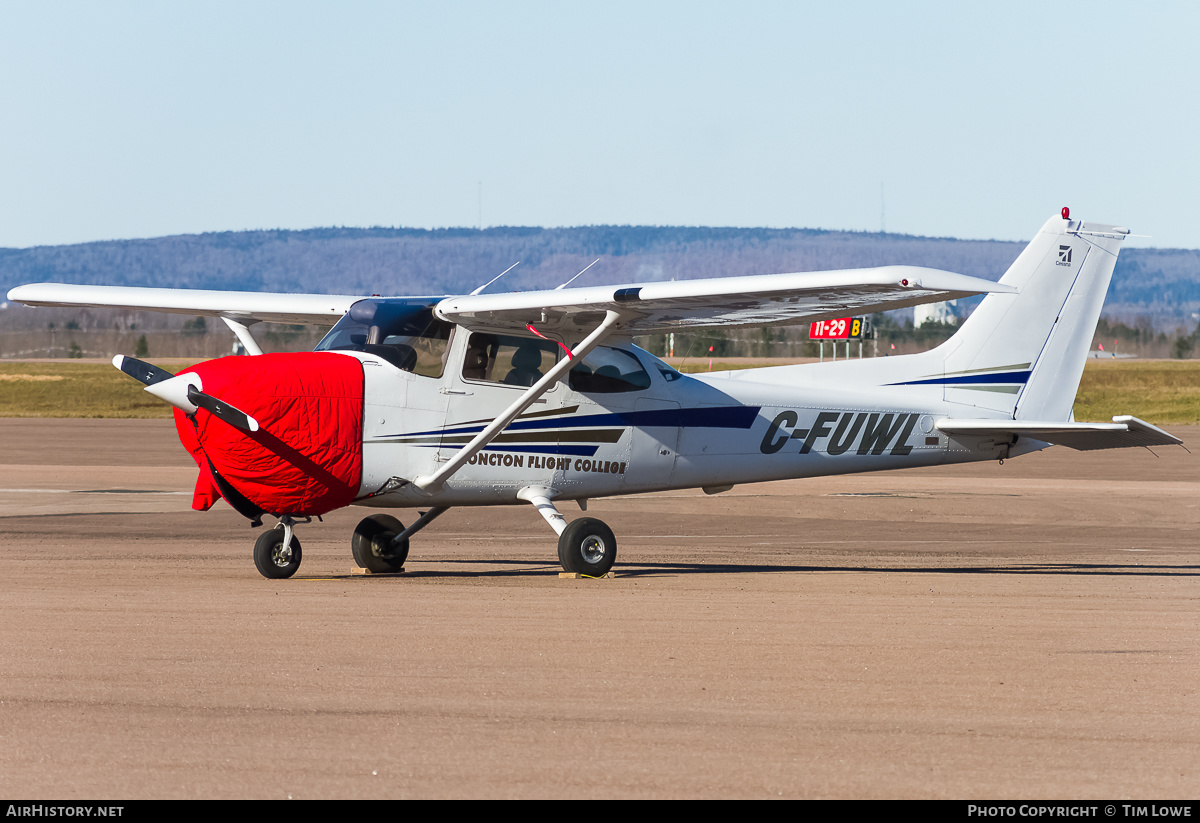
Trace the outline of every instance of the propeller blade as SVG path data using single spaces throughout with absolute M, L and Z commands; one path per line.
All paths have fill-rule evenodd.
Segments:
M 119 370 L 148 386 L 170 379 L 175 376 L 171 373 L 151 364 L 135 358 L 118 354 L 112 360 L 113 365 Z
M 196 373 L 185 373 L 147 385 L 145 390 L 180 409 L 189 416 L 194 415 L 199 408 L 204 408 L 214 416 L 234 427 L 245 431 L 256 432 L 260 427 L 255 419 L 231 405 L 203 392 L 201 379 Z
M 203 392 L 193 385 L 189 385 L 187 391 L 187 398 L 193 405 L 206 410 L 231 426 L 250 432 L 256 432 L 259 428 L 258 422 L 252 417 L 229 404 Z

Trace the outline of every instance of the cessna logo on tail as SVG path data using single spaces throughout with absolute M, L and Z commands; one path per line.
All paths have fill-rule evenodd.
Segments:
M 906 443 L 920 415 L 912 413 L 820 412 L 812 426 L 806 429 L 795 428 L 800 416 L 791 410 L 779 413 L 768 427 L 759 449 L 765 455 L 781 451 L 790 440 L 801 440 L 799 453 L 808 455 L 819 440 L 827 438 L 824 451 L 832 455 L 839 455 L 848 451 L 857 443 L 856 454 L 882 455 L 891 443 L 891 455 L 908 455 L 913 447 Z
M 1070 266 L 1072 261 L 1072 247 L 1069 245 L 1059 245 L 1058 250 L 1058 260 L 1055 265 L 1064 266 Z

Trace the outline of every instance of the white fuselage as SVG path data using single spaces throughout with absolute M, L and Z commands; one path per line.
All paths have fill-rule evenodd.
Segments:
M 696 487 L 716 491 L 744 483 L 1003 458 L 1046 446 L 1023 438 L 1019 447 L 987 437 L 950 437 L 936 430 L 935 421 L 961 410 L 960 404 L 945 401 L 943 386 L 885 386 L 878 376 L 906 357 L 683 376 L 634 345 L 618 347 L 638 358 L 651 378 L 649 387 L 616 393 L 584 393 L 560 380 L 433 494 L 406 481 L 434 472 L 521 394 L 521 387 L 463 378 L 461 337 L 450 346 L 441 378 L 405 372 L 370 354 L 353 353 L 365 364 L 363 479 L 358 505 L 389 507 L 517 504 L 523 487 L 544 487 L 563 500 Z

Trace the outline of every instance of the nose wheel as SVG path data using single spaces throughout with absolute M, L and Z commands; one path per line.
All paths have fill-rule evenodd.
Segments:
M 301 544 L 292 532 L 291 528 L 282 525 L 265 532 L 259 536 L 254 547 L 254 559 L 256 567 L 263 576 L 270 579 L 284 579 L 293 576 L 300 566 L 302 555 Z

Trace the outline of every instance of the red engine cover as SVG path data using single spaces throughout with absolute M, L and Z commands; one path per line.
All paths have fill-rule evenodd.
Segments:
M 360 361 L 348 355 L 326 352 L 309 352 L 223 358 L 204 362 L 184 370 L 199 375 L 205 392 L 256 418 L 261 429 L 254 433 L 242 431 L 200 409 L 193 424 L 181 410 L 174 411 L 178 435 L 201 469 L 193 500 L 193 508 L 206 511 L 221 496 L 210 474 L 208 463 L 243 496 L 263 510 L 272 514 L 317 515 L 348 505 L 356 497 L 361 482 L 362 458 L 363 371 Z

